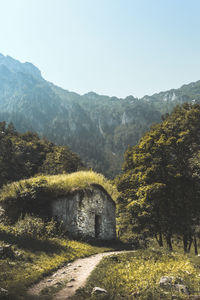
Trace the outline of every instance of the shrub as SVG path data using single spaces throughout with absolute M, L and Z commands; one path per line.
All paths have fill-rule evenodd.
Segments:
M 46 222 L 42 219 L 38 217 L 36 217 L 26 214 L 25 216 L 20 218 L 17 222 L 14 227 L 15 232 L 17 232 L 17 235 L 24 237 L 30 237 L 38 239 L 39 238 L 44 238 L 55 237 L 59 235 L 61 235 L 62 230 L 59 230 L 57 222 L 53 219 L 49 220 L 51 221 Z

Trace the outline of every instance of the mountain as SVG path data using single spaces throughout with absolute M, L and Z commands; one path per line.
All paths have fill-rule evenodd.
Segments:
M 45 136 L 53 142 L 59 145 L 67 145 L 74 151 L 86 162 L 87 166 L 92 168 L 97 171 L 104 173 L 107 177 L 113 177 L 120 172 L 123 159 L 123 154 L 129 145 L 135 145 L 144 132 L 154 123 L 160 122 L 163 114 L 170 112 L 175 105 L 180 104 L 187 101 L 192 102 L 199 102 L 200 98 L 200 81 L 183 86 L 179 89 L 175 89 L 139 99 L 129 96 L 124 99 L 99 95 L 93 92 L 82 95 L 63 89 L 45 80 L 41 75 L 40 70 L 30 63 L 22 63 L 8 56 L 4 56 L 0 53 L 0 121 L 12 122 L 19 132 L 24 132 L 28 130 L 35 131 L 41 136 Z

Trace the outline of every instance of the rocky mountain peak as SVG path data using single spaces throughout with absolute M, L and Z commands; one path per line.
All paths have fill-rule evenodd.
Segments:
M 4 55 L 0 53 L 0 65 L 1 67 L 4 66 L 10 71 L 14 73 L 24 73 L 33 76 L 33 77 L 41 80 L 42 78 L 40 70 L 31 63 L 28 62 L 22 63 L 20 61 L 16 60 L 9 56 L 4 56 Z
M 185 85 L 178 89 L 173 89 L 148 96 L 139 99 L 132 96 L 121 98 L 100 95 L 92 91 L 84 95 L 80 95 L 76 93 L 65 90 L 43 79 L 39 70 L 32 64 L 27 62 L 23 63 L 10 57 L 0 54 L 0 121 L 13 122 L 18 131 L 32 130 L 56 143 L 60 145 L 68 145 L 73 151 L 77 152 L 86 163 L 88 167 L 103 173 L 109 177 L 113 177 L 121 171 L 121 166 L 123 159 L 123 155 L 129 145 L 136 145 L 143 133 L 148 130 L 153 123 L 161 122 L 163 115 L 171 112 L 174 106 L 187 102 L 192 103 L 200 103 L 200 81 Z
M 100 97 L 99 96 L 97 93 L 96 93 L 92 91 L 90 92 L 89 92 L 83 95 L 84 96 L 88 98 L 89 99 L 94 100 Z

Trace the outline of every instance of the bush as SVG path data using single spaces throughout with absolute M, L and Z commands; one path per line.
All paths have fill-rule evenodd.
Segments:
M 46 222 L 42 219 L 38 217 L 31 216 L 27 214 L 22 218 L 22 216 L 17 222 L 14 227 L 14 229 L 17 233 L 17 235 L 24 237 L 30 237 L 38 239 L 39 238 L 44 238 L 55 237 L 62 234 L 62 230 L 61 228 L 54 219 L 49 220 L 51 221 Z
M 47 180 L 43 177 L 37 177 L 35 178 L 31 178 L 31 180 L 22 180 L 18 182 L 13 183 L 3 187 L 1 191 L 0 198 L 2 206 L 5 210 L 5 212 L 10 221 L 15 222 L 19 219 L 20 216 L 24 216 L 27 213 L 31 214 L 32 213 L 37 215 L 40 210 L 40 215 L 44 216 L 44 215 L 48 216 L 49 215 L 47 202 L 49 198 L 46 186 L 47 186 Z

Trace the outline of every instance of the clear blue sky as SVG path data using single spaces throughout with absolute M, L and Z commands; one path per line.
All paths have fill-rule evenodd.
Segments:
M 44 78 L 66 89 L 82 94 L 93 90 L 98 93 L 123 97 L 131 95 L 138 97 L 173 88 L 177 88 L 184 84 L 200 79 L 200 0 L 195 0 L 0 0 L 0 53 L 11 56 L 23 62 L 30 61 L 40 69 Z

